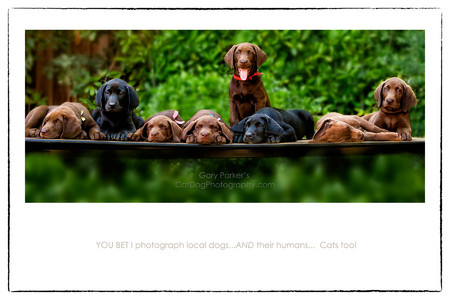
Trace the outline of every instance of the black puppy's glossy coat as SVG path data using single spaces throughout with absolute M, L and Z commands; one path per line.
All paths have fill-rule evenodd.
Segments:
M 123 80 L 119 79 L 113 79 L 101 86 L 97 93 L 95 103 L 98 107 L 92 112 L 92 116 L 99 126 L 102 132 L 106 134 L 107 139 L 112 140 L 126 140 L 128 139 L 127 135 L 134 132 L 144 124 L 144 120 L 132 111 L 140 104 L 135 90 Z
M 302 110 L 284 110 L 267 107 L 259 110 L 253 115 L 242 120 L 230 129 L 235 133 L 233 143 L 251 143 L 249 144 L 262 143 L 294 142 L 306 135 L 306 139 L 311 139 L 314 134 L 314 121 L 312 116 L 309 112 Z

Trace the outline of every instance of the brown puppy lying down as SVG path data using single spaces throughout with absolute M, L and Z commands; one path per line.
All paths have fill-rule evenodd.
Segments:
M 92 117 L 87 109 L 80 103 L 66 102 L 58 106 L 39 106 L 35 108 L 27 114 L 25 122 L 25 137 L 39 137 L 51 139 L 61 138 L 74 139 L 82 139 L 88 136 L 91 139 L 97 140 L 106 138 L 105 134 L 101 132 L 99 127 Z
M 411 141 L 410 108 L 416 104 L 417 100 L 415 94 L 409 85 L 408 85 L 402 80 L 396 77 L 392 77 L 382 83 L 375 89 L 374 96 L 377 101 L 377 106 L 379 107 L 379 111 L 362 117 L 377 126 L 399 134 L 402 140 Z
M 397 133 L 390 132 L 371 123 L 358 116 L 344 115 L 337 113 L 329 113 L 318 120 L 316 133 L 313 138 L 309 143 L 339 143 L 350 142 L 373 141 L 400 141 L 401 139 Z
M 233 139 L 233 133 L 228 126 L 223 120 L 220 115 L 213 111 L 209 110 L 200 110 L 187 122 L 183 131 L 181 139 L 187 143 L 210 144 L 220 144 L 231 143 Z
M 142 140 L 150 142 L 172 142 L 179 143 L 181 138 L 182 130 L 181 125 L 185 123 L 184 121 L 178 113 L 178 111 L 172 110 L 167 110 L 156 114 L 145 120 L 144 125 L 135 132 L 128 135 L 129 140 L 138 141 Z

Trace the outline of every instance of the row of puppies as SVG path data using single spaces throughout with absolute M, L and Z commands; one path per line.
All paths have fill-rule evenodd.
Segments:
M 178 112 L 173 110 L 164 111 L 154 115 L 146 120 L 144 125 L 134 133 L 128 135 L 129 139 L 135 141 L 162 142 L 179 142 L 184 141 L 187 143 L 210 144 L 243 143 L 268 143 L 293 142 L 304 137 L 311 139 L 314 133 L 314 121 L 311 114 L 302 110 L 284 110 L 272 108 L 262 108 L 254 114 L 244 119 L 231 128 L 223 120 L 220 115 L 213 111 L 209 110 L 199 110 L 188 122 L 184 122 Z
M 314 123 L 312 117 L 308 112 L 300 110 L 282 110 L 268 107 L 260 109 L 251 116 L 245 118 L 230 128 L 216 112 L 205 110 L 198 111 L 186 124 L 176 111 L 172 110 L 161 112 L 145 120 L 136 123 L 143 125 L 136 132 L 129 128 L 122 131 L 127 133 L 126 138 L 134 141 L 143 140 L 151 142 L 181 142 L 207 144 L 221 144 L 234 142 L 257 143 L 266 142 L 270 143 L 296 141 L 304 136 L 308 139 L 313 138 L 312 142 L 351 142 L 367 140 L 411 140 L 411 132 L 409 116 L 411 108 L 417 101 L 411 87 L 398 78 L 390 78 L 384 82 L 376 89 L 374 94 L 380 107 L 379 111 L 362 117 L 354 116 L 347 116 L 336 113 L 331 113 L 324 116 L 317 122 L 317 131 L 314 135 Z M 99 126 L 81 104 L 75 103 L 65 103 L 60 106 L 40 106 L 31 111 L 26 118 L 26 136 L 49 138 L 77 138 L 106 139 L 109 132 L 101 130 Z M 134 125 L 134 121 L 140 118 L 133 114 L 128 117 L 129 124 Z M 112 94 L 108 87 L 106 94 Z M 105 103 L 113 108 L 110 102 Z M 98 109 L 93 114 L 99 114 Z
M 243 119 L 233 126 L 231 130 L 234 134 L 233 142 L 238 143 L 267 143 L 290 142 L 305 137 L 312 143 L 328 142 L 329 143 L 371 141 L 411 141 L 410 109 L 417 103 L 415 94 L 411 87 L 402 80 L 395 77 L 381 83 L 373 93 L 380 111 L 360 117 L 353 115 L 344 115 L 337 113 L 330 113 L 320 118 L 317 124 L 317 132 L 314 133 L 314 122 L 311 114 L 302 110 L 283 110 L 267 107 L 259 109 L 252 115 Z M 181 139 L 189 143 L 206 143 L 187 138 L 192 129 L 192 125 L 183 131 Z M 151 142 L 155 140 L 148 133 L 147 140 Z M 131 134 L 130 139 L 137 140 L 135 135 Z M 155 135 L 155 125 L 150 125 Z M 197 113 L 191 120 L 201 115 Z M 197 132 L 192 136 L 198 136 Z M 220 119 L 220 115 L 215 117 Z M 204 128 L 204 124 L 199 127 Z
M 317 125 L 318 130 L 314 138 L 314 142 L 326 142 L 353 141 L 373 139 L 386 140 L 395 140 L 399 137 L 403 140 L 411 140 L 411 131 L 409 117 L 409 109 L 417 102 L 414 93 L 408 85 L 398 78 L 391 78 L 380 85 L 375 92 L 375 97 L 380 111 L 363 117 L 351 116 L 343 116 L 336 113 L 329 114 L 320 119 Z M 243 43 L 230 47 L 223 60 L 233 69 L 233 75 L 229 86 L 230 108 L 230 117 L 229 122 L 232 127 L 264 108 L 271 106 L 258 69 L 267 59 L 267 55 L 256 45 L 248 43 Z M 119 79 L 113 79 L 102 86 L 96 96 L 95 103 L 98 107 L 92 112 L 92 117 L 99 126 L 102 134 L 97 133 L 89 136 L 102 139 L 115 140 L 127 140 L 131 134 L 144 125 L 145 121 L 132 111 L 140 104 L 137 95 L 133 88 L 124 81 Z M 30 111 L 30 115 L 36 113 L 35 117 L 30 118 L 30 122 L 26 122 L 26 136 L 39 136 L 39 131 L 35 127 L 39 126 L 39 117 L 44 118 L 47 112 L 51 112 L 54 108 L 43 107 L 37 112 Z M 242 133 L 242 126 L 237 126 L 236 131 L 238 136 L 245 137 Z M 388 131 L 398 132 L 398 136 L 381 134 Z M 266 141 L 286 140 L 282 138 L 267 138 Z M 378 127 L 368 126 L 364 120 L 368 121 Z M 43 134 L 49 136 L 48 129 L 44 127 Z M 79 107 L 77 110 L 83 112 L 83 108 Z M 252 140 L 248 135 L 246 140 Z M 272 115 L 277 115 L 272 110 Z M 370 133 L 379 134 L 374 136 Z M 69 135 L 66 131 L 65 136 Z
M 314 133 L 314 122 L 311 114 L 302 110 L 284 110 L 272 108 L 263 108 L 251 116 L 246 118 L 231 128 L 226 124 L 218 113 L 210 110 L 200 110 L 186 122 L 182 118 L 176 110 L 168 110 L 155 114 L 146 120 L 141 128 L 128 134 L 127 139 L 134 141 L 161 142 L 180 142 L 204 144 L 223 144 L 235 142 L 256 143 L 269 143 L 292 142 L 305 136 L 310 140 Z M 78 103 L 66 102 L 59 106 L 40 106 L 29 113 L 26 118 L 26 136 L 30 136 L 46 138 L 56 138 L 79 139 L 88 138 L 97 140 L 106 138 L 106 134 L 101 131 L 99 126 L 94 120 L 84 106 Z

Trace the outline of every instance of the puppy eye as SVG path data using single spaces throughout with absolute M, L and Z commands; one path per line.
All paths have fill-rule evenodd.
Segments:
M 397 93 L 401 93 L 401 89 L 399 88 L 397 88 Z
M 163 124 L 160 124 L 159 126 L 160 128 L 164 128 L 167 127 Z
M 240 52 L 242 51 L 238 50 L 237 49 L 236 54 L 240 54 Z
M 258 121 L 255 125 L 255 126 L 260 127 L 262 124 L 259 122 Z
M 195 127 L 202 128 L 203 128 L 203 125 L 201 124 L 199 124 Z
M 122 90 L 119 90 L 119 95 L 125 94 L 123 93 L 126 91 Z
M 106 94 L 109 94 L 107 95 L 111 94 L 111 90 L 109 88 L 107 91 L 106 89 Z
M 217 126 L 213 125 L 208 126 L 211 128 L 209 129 L 217 129 Z

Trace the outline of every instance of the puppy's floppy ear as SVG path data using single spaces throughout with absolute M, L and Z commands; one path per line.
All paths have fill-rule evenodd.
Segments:
M 175 143 L 179 143 L 181 142 L 182 130 L 178 124 L 174 121 L 170 120 L 169 122 L 171 127 L 172 135 L 172 141 Z
M 128 94 L 129 108 L 132 109 L 136 108 L 139 104 L 139 102 L 137 94 L 133 87 L 129 86 L 131 85 L 126 84 L 127 92 Z
M 231 143 L 233 140 L 234 133 L 230 130 L 228 126 L 223 122 L 218 121 L 218 123 L 221 133 L 224 135 L 228 142 L 226 143 Z
M 231 127 L 231 131 L 237 134 L 243 134 L 245 130 L 245 124 L 249 117 L 247 117 L 245 118 L 233 126 Z
M 101 108 L 103 108 L 104 100 L 104 91 L 106 87 L 107 83 L 104 83 L 97 92 L 95 101 L 95 105 L 96 105 Z
M 383 99 L 383 88 L 385 84 L 386 81 L 384 81 L 375 89 L 374 93 L 374 97 L 377 101 L 377 106 L 380 107 L 381 107 Z
M 321 138 L 321 137 L 325 135 L 327 129 L 331 127 L 332 123 L 332 120 L 330 119 L 326 119 L 320 124 L 315 133 L 313 137 L 313 140 L 317 140 Z
M 264 51 L 263 51 L 256 45 L 252 44 L 253 47 L 255 51 L 256 55 L 257 66 L 258 68 L 266 61 L 267 57 L 267 56 Z
M 265 115 L 261 115 L 261 119 L 266 123 L 265 132 L 266 135 L 274 135 L 278 136 L 282 134 L 284 131 L 283 129 L 277 122 L 267 115 L 263 114 Z
M 181 136 L 181 140 L 186 141 L 187 137 L 194 129 L 196 124 L 197 124 L 197 120 L 190 122 L 184 129 Z
M 417 103 L 417 100 L 414 92 L 410 86 L 408 84 L 404 83 L 403 86 L 404 90 L 403 97 L 403 105 L 402 109 L 404 113 L 405 112 L 409 111 L 409 109 Z
M 141 138 L 143 138 L 146 142 L 148 139 L 148 126 L 149 122 L 146 122 L 141 129 L 142 129 L 141 132 Z
M 82 121 L 78 119 L 75 115 L 68 115 L 62 114 L 63 119 L 62 130 L 60 138 L 68 138 L 70 139 L 79 137 L 82 133 Z
M 234 67 L 234 53 L 237 47 L 237 45 L 233 45 L 229 50 L 225 56 L 224 59 L 227 64 L 232 68 Z

